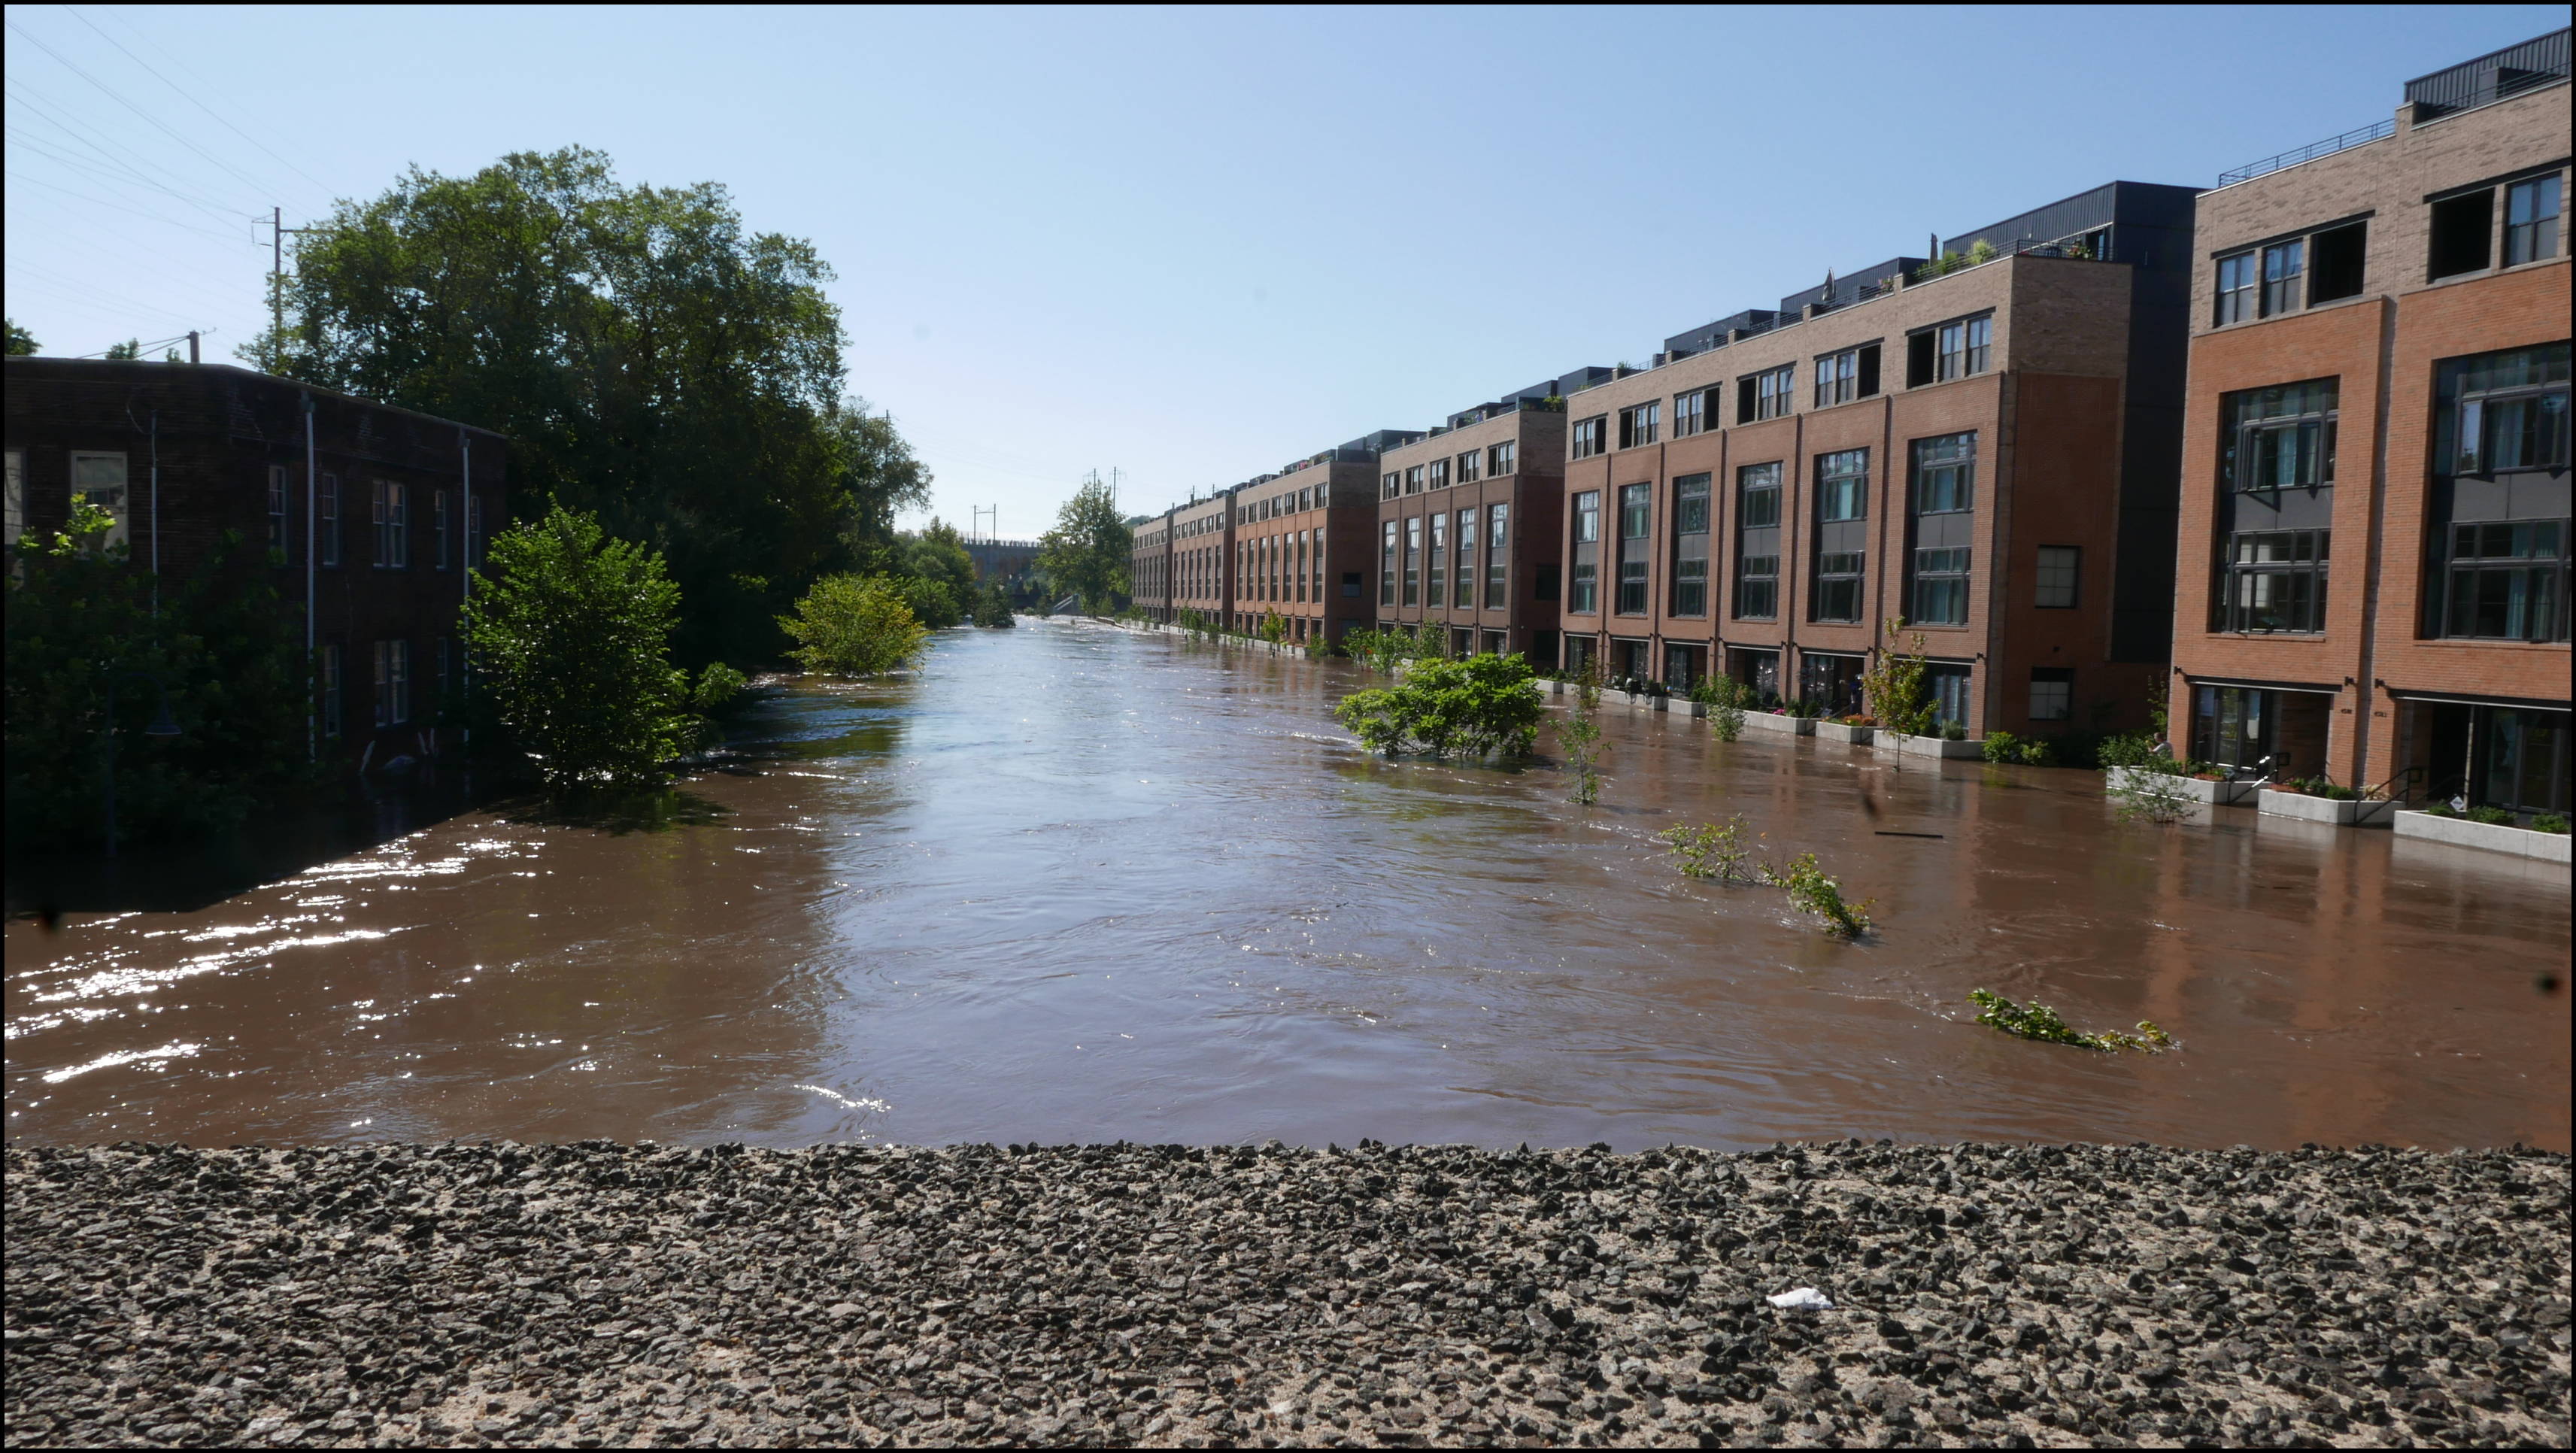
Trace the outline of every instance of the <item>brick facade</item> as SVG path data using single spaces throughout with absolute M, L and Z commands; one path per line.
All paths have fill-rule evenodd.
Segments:
M 1369 606 L 1380 627 L 1416 628 L 1427 623 L 1444 629 L 1453 648 L 1524 653 L 1547 665 L 1556 660 L 1565 414 L 1536 400 L 1453 429 L 1438 430 L 1420 442 L 1387 451 L 1380 460 L 1373 540 L 1368 549 Z M 1447 551 L 1439 600 L 1429 597 L 1430 543 L 1436 533 Z M 1407 603 L 1403 586 L 1405 541 L 1421 539 L 1414 601 Z M 1503 509 L 1504 547 L 1499 559 L 1490 546 L 1496 508 Z M 1386 532 L 1391 526 L 1395 543 L 1394 589 L 1388 589 Z M 1463 567 L 1473 578 L 1466 605 L 1459 602 L 1457 572 Z M 1504 473 L 1493 472 L 1497 446 L 1509 446 L 1512 461 Z M 1462 483 L 1463 458 L 1476 458 L 1476 479 Z M 1470 516 L 1468 548 L 1461 554 L 1461 512 Z M 1492 591 L 1492 570 L 1501 567 L 1505 587 L 1498 598 Z M 1416 467 L 1425 471 L 1425 486 L 1417 490 L 1407 483 Z M 1433 466 L 1445 468 L 1445 485 L 1429 485 Z

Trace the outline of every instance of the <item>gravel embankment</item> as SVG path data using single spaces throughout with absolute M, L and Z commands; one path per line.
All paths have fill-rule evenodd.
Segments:
M 1132 1147 L 752 1150 L 569 1145 L 206 1151 L 135 1146 L 7 1151 L 6 1439 L 15 1444 L 1557 1443 L 2568 1443 L 2570 1174 L 2565 1154 L 1865 1146 L 1854 1142 L 1760 1153 Z M 1826 1291 L 1834 1311 L 1778 1311 L 1764 1298 L 1803 1285 Z

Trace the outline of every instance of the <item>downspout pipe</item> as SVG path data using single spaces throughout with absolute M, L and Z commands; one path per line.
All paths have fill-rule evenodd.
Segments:
M 303 397 L 307 492 L 306 500 L 307 538 L 305 573 L 305 638 L 308 684 L 308 760 L 318 761 L 318 686 L 317 627 L 318 579 L 315 567 L 318 559 L 318 459 L 315 434 L 315 404 L 309 391 Z

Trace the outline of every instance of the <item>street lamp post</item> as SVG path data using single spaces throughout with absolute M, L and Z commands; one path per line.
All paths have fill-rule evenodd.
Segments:
M 105 741 L 105 855 L 112 858 L 116 855 L 116 809 L 115 786 L 116 742 L 116 705 L 118 682 L 125 677 L 138 677 L 154 685 L 158 702 L 155 720 L 144 730 L 147 737 L 172 738 L 181 735 L 181 729 L 171 715 L 165 686 L 158 675 L 140 669 L 109 672 L 107 687 L 107 708 L 104 731 Z

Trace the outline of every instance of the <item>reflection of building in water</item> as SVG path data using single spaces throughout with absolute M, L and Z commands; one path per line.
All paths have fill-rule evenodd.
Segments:
M 2175 746 L 2235 766 L 2272 758 L 2276 773 L 2534 813 L 2569 810 L 2569 266 L 2562 212 L 2570 145 L 2568 32 L 2564 30 L 2409 81 L 2393 121 L 2230 174 L 2198 206 L 2175 654 Z

